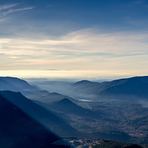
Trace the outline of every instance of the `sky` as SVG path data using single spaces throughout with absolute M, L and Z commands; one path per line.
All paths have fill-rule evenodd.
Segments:
M 64 78 L 72 78 L 93 79 L 125 77 L 143 75 L 147 75 L 148 71 L 148 0 L 41 0 L 0 0 L 0 76 L 33 77 Z

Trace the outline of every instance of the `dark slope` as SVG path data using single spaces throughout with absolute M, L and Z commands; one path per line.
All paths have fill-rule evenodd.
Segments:
M 91 111 L 87 110 L 88 109 L 83 108 L 80 106 L 76 104 L 70 100 L 66 98 L 64 99 L 54 103 L 51 105 L 50 106 L 50 107 L 55 109 L 56 110 L 61 111 L 65 113 L 68 113 L 81 115 L 86 116 L 84 115 L 90 114 Z
M 47 128 L 51 130 L 55 133 L 61 136 L 74 136 L 77 132 L 65 121 L 54 113 L 48 110 L 47 110 L 39 105 L 30 100 L 25 97 L 20 93 L 16 93 L 8 91 L 2 91 L 0 94 L 1 95 L 6 98 L 12 103 L 22 110 L 31 117 L 43 125 Z
M 79 116 L 84 118 L 93 119 L 101 118 L 105 115 L 104 114 L 98 111 L 99 112 L 95 112 L 88 109 L 84 108 L 79 105 L 78 105 L 74 102 L 66 98 L 65 99 L 55 102 L 49 105 L 50 110 L 51 109 L 55 112 L 59 112 L 65 115 L 69 115 L 69 116 L 73 117 L 73 115 L 75 116 Z
M 57 145 L 52 143 L 56 143 L 56 141 L 61 140 L 60 138 L 48 130 L 36 121 L 30 117 L 19 108 L 15 105 L 10 102 L 9 100 L 4 97 L 0 95 L 0 119 L 1 117 L 0 126 L 0 147 L 3 148 L 46 148 L 53 147 L 51 148 L 58 147 L 65 147 L 60 145 L 56 146 Z

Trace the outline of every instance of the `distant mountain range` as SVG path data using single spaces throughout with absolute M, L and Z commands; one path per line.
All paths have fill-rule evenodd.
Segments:
M 105 83 L 106 87 L 102 92 L 101 90 L 101 94 L 114 95 L 121 95 L 130 96 L 139 97 L 148 98 L 148 76 L 144 76 L 146 77 L 136 77 L 125 79 L 116 80 L 111 82 Z
M 34 86 L 25 81 L 21 79 L 10 77 L 0 77 L 0 90 L 7 90 L 21 92 L 28 97 L 35 100 L 38 100 L 47 102 L 47 101 L 51 102 L 60 100 L 66 98 L 70 98 L 77 95 L 82 97 L 84 96 L 86 97 L 87 95 L 91 97 L 96 96 L 97 99 L 98 97 L 119 98 L 131 97 L 138 98 L 148 98 L 148 76 L 145 76 L 141 77 L 135 77 L 123 79 L 114 80 L 114 81 L 103 82 L 99 83 L 100 82 L 94 82 L 86 80 L 79 81 L 73 84 L 66 86 L 69 87 L 69 93 L 66 93 L 68 88 L 66 88 L 65 92 L 65 96 L 57 92 L 54 92 L 50 93 L 42 88 L 38 88 L 40 87 Z M 47 84 L 46 82 L 46 86 L 47 88 Z
M 64 97 L 71 98 L 69 97 L 55 92 L 51 92 L 51 93 L 43 89 L 36 86 L 30 84 L 26 81 L 18 78 L 12 77 L 0 77 L 0 90 L 5 90 L 17 92 L 20 92 L 27 97 L 33 100 L 39 100 L 43 102 L 51 102 L 60 100 L 66 98 Z
M 134 77 L 122 79 L 115 80 L 111 81 L 97 82 L 85 80 L 79 81 L 74 83 L 66 82 L 62 82 L 52 81 L 50 82 L 49 80 L 45 81 L 38 80 L 31 82 L 31 83 L 40 87 L 48 91 L 61 92 L 64 96 L 69 97 L 67 96 L 77 99 L 95 100 L 100 99 L 112 99 L 110 98 L 123 100 L 131 99 L 129 100 L 142 99 L 147 99 L 148 97 L 148 76 L 140 76 L 138 77 Z
M 99 83 L 95 82 L 93 82 L 85 80 L 77 82 L 73 85 L 73 89 L 76 91 L 77 91 L 82 94 L 90 94 L 103 97 L 104 96 L 108 97 L 108 98 L 112 97 L 113 98 L 120 98 L 124 97 L 130 98 L 128 97 L 141 98 L 148 98 L 148 76 L 144 76 L 142 77 L 134 77 L 130 78 L 122 79 L 106 82 Z

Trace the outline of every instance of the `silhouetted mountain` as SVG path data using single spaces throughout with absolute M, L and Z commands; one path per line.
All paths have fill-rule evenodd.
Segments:
M 21 79 L 13 77 L 0 77 L 0 90 L 4 90 L 17 91 L 22 91 L 20 92 L 25 91 L 31 91 L 37 89 L 37 88 L 31 85 L 25 81 Z
M 51 130 L 55 133 L 61 136 L 71 136 L 76 134 L 77 132 L 65 121 L 57 115 L 51 111 L 47 110 L 39 105 L 30 100 L 25 97 L 20 93 L 16 93 L 8 91 L 2 91 L 0 94 L 1 95 L 4 97 L 23 111 L 31 117 L 37 121 L 41 124 L 45 126 L 46 128 Z
M 0 147 L 3 148 L 47 148 L 51 147 L 54 148 L 67 147 L 61 144 L 60 145 L 56 144 L 59 141 L 61 141 L 61 139 L 49 130 L 43 126 L 36 120 L 35 120 L 23 110 L 20 109 L 21 104 L 19 107 L 15 104 L 13 103 L 13 99 L 11 98 L 10 100 L 8 97 L 9 95 L 12 95 L 17 96 L 21 94 L 16 94 L 8 92 L 8 95 L 7 94 L 7 92 L 4 92 L 4 95 L 2 96 L 0 93 L 0 119 L 1 117 L 0 126 Z M 7 96 L 7 97 L 4 97 L 5 96 Z
M 90 94 L 98 96 L 107 96 L 108 98 L 111 97 L 115 97 L 119 96 L 120 98 L 125 97 L 134 97 L 141 98 L 139 97 L 146 98 L 148 97 L 148 76 L 144 76 L 142 77 L 134 77 L 130 78 L 122 79 L 106 82 L 99 83 L 95 82 L 87 81 L 80 81 L 74 84 L 74 85 L 73 89 L 78 91 L 79 93 L 86 94 Z
M 124 79 L 115 80 L 110 82 L 108 82 L 105 84 L 105 88 L 104 89 L 101 93 L 101 94 L 106 95 L 118 95 L 123 96 L 121 95 L 128 96 L 141 97 L 145 98 L 146 97 L 147 99 L 148 95 L 148 76 L 144 76 L 146 77 L 135 77 Z

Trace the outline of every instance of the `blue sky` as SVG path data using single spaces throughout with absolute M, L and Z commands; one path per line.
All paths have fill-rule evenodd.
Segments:
M 44 1 L 38 0 L 9 0 L 11 1 L 3 0 L 0 1 L 1 6 L 6 5 L 18 4 L 18 6 L 10 8 L 10 9 L 14 10 L 18 8 L 23 8 L 32 7 L 33 9 L 29 11 L 23 11 L 15 12 L 8 15 L 11 15 L 11 24 L 16 25 L 16 29 L 21 27 L 17 25 L 23 25 L 27 30 L 27 26 L 31 25 L 35 28 L 40 30 L 46 32 L 46 27 L 44 30 L 44 26 L 49 26 L 49 31 L 52 31 L 52 34 L 59 34 L 64 32 L 71 31 L 83 28 L 89 28 L 91 27 L 104 30 L 104 31 L 133 30 L 141 30 L 147 29 L 148 25 L 147 15 L 148 13 L 148 0 L 42 0 Z M 9 24 L 10 26 L 10 21 Z
M 8 75 L 26 77 L 62 77 L 66 78 L 77 77 L 93 78 L 116 77 L 140 75 L 147 75 L 148 55 L 148 0 L 42 0 L 0 0 L 0 56 L 1 60 L 0 65 L 0 75 Z

